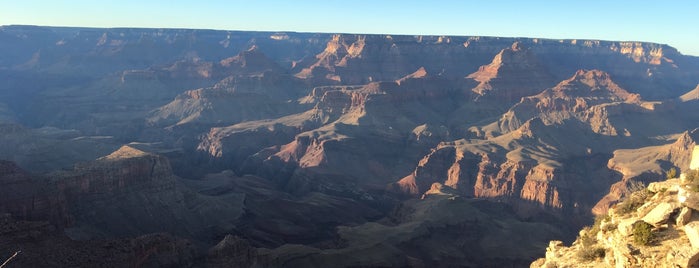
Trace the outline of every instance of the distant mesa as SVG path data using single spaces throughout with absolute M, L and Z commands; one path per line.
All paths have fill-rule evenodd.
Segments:
M 553 78 L 535 55 L 520 42 L 514 42 L 509 48 L 503 49 L 494 57 L 490 64 L 481 66 L 477 71 L 465 77 L 480 82 L 472 91 L 479 96 L 491 96 L 497 98 L 503 98 L 509 101 L 518 101 L 521 97 L 528 96 L 538 93 L 553 83 Z
M 616 101 L 633 102 L 640 101 L 640 95 L 631 93 L 622 88 L 613 81 L 608 73 L 598 70 L 579 70 L 570 79 L 563 81 L 554 87 L 552 90 L 556 96 L 582 97 L 594 99 L 603 98 L 612 102 Z
M 242 71 L 250 73 L 269 71 L 281 72 L 282 68 L 275 62 L 268 57 L 261 51 L 257 45 L 253 45 L 245 51 L 241 52 L 236 56 L 222 60 L 218 63 L 222 66 L 228 68 L 234 68 L 230 71 Z

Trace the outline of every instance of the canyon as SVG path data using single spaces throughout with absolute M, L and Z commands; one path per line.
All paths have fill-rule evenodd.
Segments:
M 491 37 L 378 35 L 173 29 L 89 28 L 0 26 L 0 181 L 0 260 L 22 250 L 11 264 L 36 267 L 109 265 L 120 266 L 178 267 L 522 267 L 545 255 L 550 240 L 573 241 L 581 228 L 629 196 L 634 184 L 662 181 L 669 170 L 689 171 L 699 134 L 699 57 L 684 55 L 668 45 L 638 42 Z

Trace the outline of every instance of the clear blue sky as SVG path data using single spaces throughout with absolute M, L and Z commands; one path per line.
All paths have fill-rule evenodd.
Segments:
M 238 30 L 364 33 L 413 34 L 436 35 L 483 35 L 492 36 L 645 41 L 668 44 L 677 48 L 684 54 L 699 55 L 699 0 L 673 0 L 659 1 L 593 0 L 583 1 L 549 0 L 516 1 L 494 0 L 463 1 L 329 0 L 310 1 L 304 0 L 256 0 L 245 1 L 203 0 L 197 1 L 177 0 L 0 0 L 0 25 L 19 24 L 63 26 L 116 27 L 196 28 Z

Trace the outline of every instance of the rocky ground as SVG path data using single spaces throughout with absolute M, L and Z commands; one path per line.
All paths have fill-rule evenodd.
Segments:
M 665 181 L 651 183 L 647 188 L 639 189 L 597 219 L 594 225 L 581 230 L 577 239 L 568 248 L 560 241 L 551 241 L 546 251 L 546 257 L 532 262 L 531 267 L 699 267 L 699 201 L 699 195 L 696 191 L 696 182 L 690 181 L 683 174 L 680 179 L 669 179 Z

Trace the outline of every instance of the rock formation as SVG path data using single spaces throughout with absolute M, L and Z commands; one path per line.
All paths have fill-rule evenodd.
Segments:
M 503 49 L 496 55 L 491 63 L 480 67 L 478 71 L 467 76 L 467 77 L 478 81 L 479 85 L 472 89 L 477 95 L 483 96 L 485 95 L 494 97 L 504 104 L 517 101 L 522 97 L 534 95 L 553 84 L 553 78 L 530 49 L 526 48 L 519 42 L 514 42 L 510 48 Z
M 0 26 L 0 188 L 0 212 L 11 227 L 29 231 L 2 233 L 3 250 L 13 253 L 12 244 L 27 246 L 27 258 L 58 249 L 43 260 L 17 259 L 24 266 L 99 266 L 94 257 L 80 261 L 67 256 L 112 256 L 117 266 L 261 266 L 520 266 L 543 254 L 547 240 L 572 240 L 573 231 L 624 198 L 639 180 L 648 183 L 662 179 L 671 167 L 683 172 L 695 164 L 687 159 L 695 143 L 699 109 L 693 96 L 699 83 L 699 61 L 666 45 L 638 42 L 454 36 L 417 36 L 224 31 L 173 29 L 101 29 L 21 26 Z M 654 207 L 641 217 L 655 226 L 671 218 L 691 218 L 687 212 L 667 217 L 674 204 Z
M 693 182 L 685 180 L 685 173 L 679 179 L 675 178 L 660 182 L 651 183 L 647 188 L 628 194 L 626 198 L 597 219 L 592 227 L 587 227 L 580 231 L 578 239 L 567 248 L 561 241 L 551 241 L 546 251 L 546 256 L 532 263 L 531 267 L 692 267 L 699 266 L 699 240 L 697 234 L 696 188 L 692 188 Z

